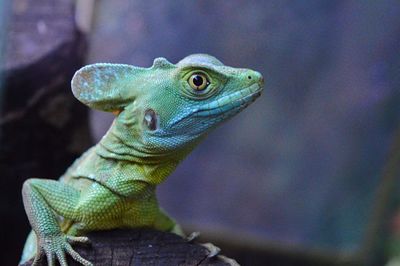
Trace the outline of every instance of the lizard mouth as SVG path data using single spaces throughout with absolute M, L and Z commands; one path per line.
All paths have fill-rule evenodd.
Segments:
M 262 86 L 256 82 L 250 86 L 245 88 L 238 91 L 222 97 L 210 103 L 204 105 L 199 108 L 195 114 L 195 116 L 209 116 L 218 115 L 222 113 L 229 113 L 232 111 L 238 112 L 245 108 L 253 102 L 261 95 L 262 90 Z
M 187 114 L 182 116 L 175 120 L 171 121 L 171 127 L 172 127 L 188 117 L 208 117 L 217 116 L 222 114 L 226 117 L 231 116 L 239 112 L 245 108 L 253 102 L 261 95 L 262 89 L 262 83 L 255 83 L 245 88 L 240 90 L 203 105 L 199 108 L 193 110 Z

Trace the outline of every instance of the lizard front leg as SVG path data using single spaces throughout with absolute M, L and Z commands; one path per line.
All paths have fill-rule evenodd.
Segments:
M 75 215 L 75 209 L 80 197 L 80 192 L 69 185 L 52 180 L 38 179 L 29 179 L 24 183 L 22 193 L 24 206 L 30 223 L 37 237 L 37 251 L 33 265 L 37 263 L 42 254 L 45 253 L 49 265 L 54 265 L 56 257 L 62 266 L 67 265 L 65 253 L 68 253 L 72 258 L 86 266 L 92 265 L 90 262 L 84 259 L 76 252 L 72 248 L 70 243 L 79 242 L 88 242 L 87 237 L 77 237 L 64 235 L 61 231 L 55 213 L 59 214 L 66 218 L 73 219 Z
M 175 220 L 168 216 L 164 210 L 160 208 L 154 224 L 154 228 L 161 231 L 165 231 L 169 232 L 174 233 L 182 237 L 186 237 L 184 232 L 179 224 L 177 224 Z

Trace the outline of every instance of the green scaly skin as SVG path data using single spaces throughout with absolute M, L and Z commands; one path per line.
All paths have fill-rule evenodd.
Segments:
M 261 94 L 263 79 L 260 73 L 252 70 L 228 67 L 212 56 L 196 53 L 185 58 L 175 65 L 162 58 L 155 59 L 152 67 L 146 68 L 116 64 L 97 64 L 86 66 L 79 70 L 72 79 L 72 90 L 75 97 L 83 103 L 92 108 L 117 114 L 115 120 L 107 133 L 100 142 L 82 155 L 66 172 L 58 181 L 42 179 L 28 179 L 23 186 L 23 201 L 28 218 L 33 230 L 27 239 L 21 261 L 21 263 L 35 256 L 34 265 L 42 255 L 46 255 L 49 265 L 54 265 L 57 259 L 61 265 L 66 265 L 66 253 L 84 265 L 93 265 L 72 249 L 71 244 L 77 242 L 89 242 L 85 235 L 88 231 L 118 228 L 129 228 L 148 227 L 184 235 L 179 226 L 159 208 L 155 194 L 156 186 L 169 176 L 179 163 L 209 131 L 239 112 L 252 102 Z

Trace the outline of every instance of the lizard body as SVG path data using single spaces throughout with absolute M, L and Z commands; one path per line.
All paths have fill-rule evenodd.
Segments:
M 53 265 L 57 259 L 61 265 L 66 265 L 66 253 L 85 265 L 92 265 L 72 249 L 70 243 L 88 241 L 84 234 L 89 231 L 122 228 L 150 227 L 183 235 L 180 228 L 158 205 L 155 192 L 156 186 L 165 180 L 174 170 L 180 161 L 203 139 L 207 132 L 242 110 L 260 95 L 263 84 L 263 79 L 260 73 L 252 70 L 228 67 L 212 56 L 201 54 L 186 57 L 175 65 L 162 58 L 155 59 L 152 67 L 145 68 L 116 64 L 95 64 L 84 67 L 75 74 L 72 80 L 72 90 L 76 98 L 91 108 L 115 113 L 116 117 L 109 130 L 99 143 L 87 151 L 78 159 L 72 165 L 58 181 L 42 179 L 28 179 L 23 186 L 23 199 L 26 212 L 33 230 L 27 239 L 21 261 L 25 261 L 35 256 L 34 265 L 42 254 L 46 255 L 49 265 Z

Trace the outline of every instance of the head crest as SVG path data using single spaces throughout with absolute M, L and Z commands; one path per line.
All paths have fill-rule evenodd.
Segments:
M 153 66 L 151 67 L 158 68 L 170 68 L 174 66 L 172 63 L 171 63 L 166 59 L 162 57 L 160 57 L 155 59 L 154 58 Z

